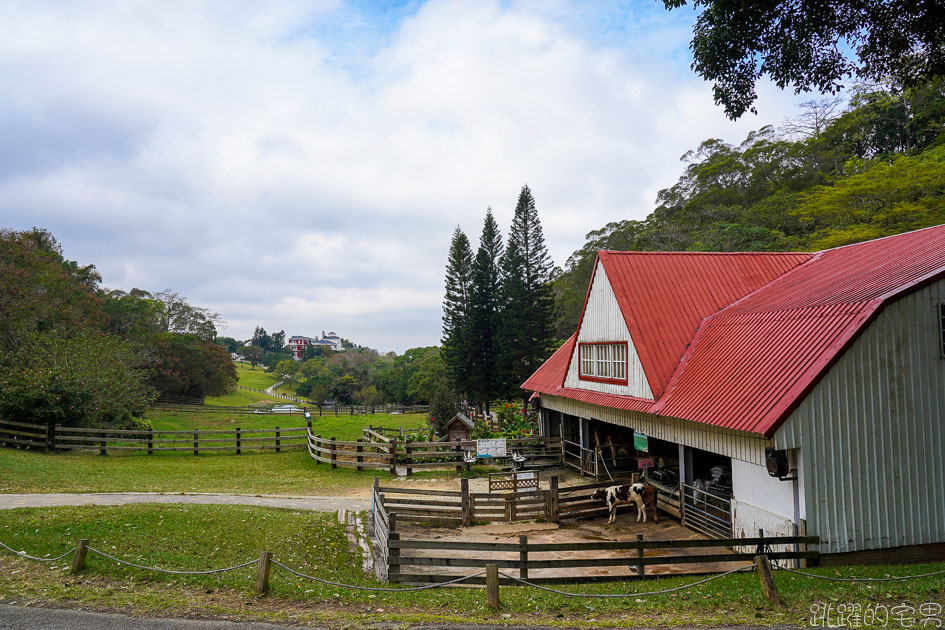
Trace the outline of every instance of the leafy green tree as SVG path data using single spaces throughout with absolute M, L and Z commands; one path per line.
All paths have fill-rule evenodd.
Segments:
M 223 337 L 218 336 L 215 341 L 219 345 L 227 349 L 229 352 L 238 354 L 243 348 L 243 342 L 230 337 L 222 336 Z
M 497 339 L 499 327 L 500 279 L 499 263 L 504 250 L 498 225 L 488 207 L 472 271 L 470 298 L 468 344 L 469 352 L 469 395 L 471 400 L 484 401 L 488 408 L 489 400 L 500 394 L 497 370 Z
M 23 422 L 51 425 L 90 427 L 121 425 L 133 417 L 140 416 L 157 394 L 145 384 L 141 361 L 128 343 L 118 338 L 89 329 L 77 329 L 70 334 L 54 335 L 32 333 L 24 334 L 15 348 L 0 356 L 0 416 Z
M 416 368 L 409 377 L 407 385 L 407 392 L 410 400 L 420 403 L 426 403 L 430 401 L 436 390 L 448 386 L 447 370 L 442 351 L 438 348 L 432 347 L 417 362 Z
M 940 147 L 916 157 L 900 155 L 888 162 L 882 161 L 869 162 L 855 161 L 849 166 L 852 174 L 828 186 L 820 186 L 813 189 L 796 211 L 797 216 L 819 228 L 811 235 L 813 248 L 823 249 L 891 235 L 923 227 L 945 223 L 945 147 Z
M 93 328 L 100 326 L 104 319 L 101 309 L 102 300 L 96 296 L 90 286 L 97 276 L 93 266 L 81 267 L 62 257 L 61 248 L 49 232 L 38 227 L 28 231 L 0 230 L 0 354 L 14 350 L 23 336 L 33 333 L 50 334 L 54 331 Z
M 152 337 L 162 330 L 162 322 L 164 311 L 164 305 L 147 291 L 136 288 L 127 293 L 121 290 L 102 291 L 98 294 L 104 298 L 102 308 L 106 318 L 104 329 L 108 332 L 118 335 L 143 347 L 148 346 Z
M 270 350 L 277 352 L 284 350 L 286 346 L 286 335 L 284 330 L 281 330 L 277 333 L 273 333 L 271 336 Z
M 876 81 L 892 77 L 905 87 L 914 87 L 945 74 L 945 43 L 943 39 L 941 6 L 937 3 L 906 0 L 830 0 L 819 2 L 745 2 L 741 0 L 693 0 L 692 4 L 699 11 L 691 47 L 694 54 L 693 69 L 703 78 L 714 83 L 715 102 L 724 106 L 726 114 L 733 119 L 754 108 L 756 80 L 767 75 L 780 87 L 792 86 L 797 93 L 814 89 L 835 94 L 842 88 L 841 80 L 852 75 Z M 686 4 L 686 0 L 664 0 L 665 7 L 671 10 Z M 856 57 L 847 54 L 838 41 L 848 42 Z
M 503 378 L 502 383 L 508 395 L 519 391 L 519 385 L 539 367 L 554 349 L 553 323 L 554 317 L 554 306 L 551 288 L 552 269 L 534 199 L 528 186 L 523 186 L 516 207 L 505 252 L 501 262 L 502 282 L 501 326 L 498 336 L 500 353 L 498 370 Z
M 262 326 L 256 326 L 251 342 L 252 345 L 262 348 L 263 353 L 269 352 L 272 341 L 270 336 Z
M 216 336 L 216 326 L 222 322 L 221 316 L 205 308 L 196 307 L 188 303 L 184 297 L 169 289 L 166 289 L 153 295 L 164 306 L 160 315 L 160 328 L 165 332 L 193 335 L 205 341 L 213 341 Z
M 446 271 L 445 294 L 443 305 L 443 322 L 442 359 L 451 382 L 456 390 L 464 393 L 469 391 L 470 369 L 470 299 L 472 276 L 472 253 L 469 240 L 457 225 L 452 238 Z
M 354 402 L 354 396 L 357 391 L 361 389 L 361 385 L 355 377 L 349 374 L 345 374 L 334 378 L 328 388 L 329 393 L 339 402 L 343 404 L 350 404 Z
M 430 401 L 430 406 L 428 420 L 428 424 L 433 428 L 439 437 L 446 433 L 445 428 L 447 423 L 458 413 L 459 409 L 456 393 L 444 386 L 437 389 L 434 393 Z
M 241 354 L 246 361 L 250 362 L 252 370 L 262 361 L 264 355 L 264 351 L 260 346 L 254 345 L 251 345 L 241 348 Z
M 279 362 L 272 371 L 279 377 L 285 380 L 285 381 L 290 387 L 296 382 L 296 378 L 299 372 L 301 367 L 300 363 L 292 359 L 286 359 Z
M 222 347 L 195 335 L 170 333 L 161 333 L 154 338 L 153 343 L 157 355 L 150 370 L 149 384 L 158 392 L 194 398 L 223 395 L 236 389 L 238 378 L 235 365 L 230 359 L 229 353 Z

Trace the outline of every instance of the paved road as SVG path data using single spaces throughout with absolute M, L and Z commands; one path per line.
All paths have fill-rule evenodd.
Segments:
M 289 628 L 322 628 L 319 626 L 288 626 L 254 622 L 238 622 L 130 617 L 125 615 L 42 608 L 28 608 L 0 604 L 0 630 L 129 630 L 285 630 Z M 499 625 L 486 624 L 469 624 L 465 625 L 424 625 L 408 626 L 419 630 L 541 630 L 544 626 Z M 788 626 L 773 626 L 762 628 L 742 627 L 738 630 L 794 630 Z M 371 624 L 371 628 L 378 629 L 386 626 Z M 393 624 L 389 627 L 403 628 L 403 624 Z M 677 630 L 691 630 L 684 627 Z
M 98 493 L 78 494 L 54 493 L 52 494 L 0 494 L 0 509 L 9 509 L 27 507 L 79 506 L 84 505 L 123 505 L 149 503 L 163 503 L 246 505 L 332 512 L 342 509 L 357 511 L 370 509 L 370 500 L 339 497 L 297 497 L 275 496 L 255 496 L 213 493 Z
M 122 630 L 130 628 L 135 629 L 162 630 L 286 630 L 287 626 L 260 623 L 130 617 L 123 615 L 71 610 L 62 610 L 43 608 L 29 608 L 7 605 L 0 605 L 0 630 Z M 302 626 L 306 628 L 315 628 L 318 626 Z

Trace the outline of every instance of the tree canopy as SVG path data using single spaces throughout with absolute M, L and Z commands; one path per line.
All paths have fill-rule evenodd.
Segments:
M 598 249 L 685 251 L 775 251 L 818 250 L 945 223 L 945 81 L 937 81 L 905 91 L 892 86 L 860 86 L 846 108 L 833 108 L 822 102 L 806 103 L 801 122 L 789 121 L 782 129 L 767 127 L 751 132 L 739 146 L 709 138 L 681 157 L 686 167 L 676 184 L 659 192 L 653 212 L 643 220 L 619 220 L 587 234 L 585 245 L 572 254 L 553 282 L 558 314 L 555 331 L 560 340 L 574 333 Z
M 913 88 L 945 75 L 945 29 L 941 3 L 912 0 L 825 0 L 817 2 L 718 0 L 693 0 L 692 5 L 699 13 L 694 29 L 691 47 L 694 56 L 693 69 L 703 78 L 712 82 L 716 103 L 722 105 L 730 118 L 738 118 L 747 111 L 755 112 L 756 81 L 767 75 L 781 88 L 792 87 L 796 93 L 817 90 L 823 93 L 837 93 L 849 77 L 875 81 L 892 79 L 902 87 Z M 687 5 L 686 0 L 663 0 L 669 11 Z

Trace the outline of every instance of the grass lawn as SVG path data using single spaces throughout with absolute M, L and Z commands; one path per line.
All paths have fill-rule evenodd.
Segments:
M 262 366 L 257 365 L 254 370 L 247 362 L 236 362 L 239 385 L 256 389 L 261 391 L 255 392 L 243 390 L 238 390 L 232 393 L 221 396 L 208 396 L 205 400 L 206 405 L 231 406 L 244 406 L 257 403 L 287 403 L 284 399 L 267 395 L 261 392 L 276 383 L 278 379 L 274 374 L 267 373 Z
M 245 429 L 283 427 L 305 427 L 305 418 L 300 414 L 232 414 L 148 411 L 145 415 L 156 430 L 231 429 L 238 427 Z M 314 432 L 327 438 L 334 437 L 340 440 L 353 440 L 362 437 L 362 428 L 369 425 L 393 428 L 402 426 L 406 429 L 422 427 L 426 425 L 426 414 L 389 415 L 381 414 L 352 416 L 341 414 L 337 416 L 326 414 L 319 418 L 315 409 L 312 420 Z
M 273 566 L 270 597 L 253 596 L 255 567 L 209 576 L 175 576 L 122 567 L 90 553 L 87 570 L 80 576 L 68 575 L 69 558 L 44 565 L 0 550 L 0 601 L 23 603 L 41 602 L 164 616 L 216 617 L 352 627 L 397 623 L 438 623 L 446 625 L 473 622 L 542 624 L 552 626 L 634 626 L 807 624 L 814 603 L 896 606 L 902 604 L 913 605 L 917 628 L 920 603 L 945 601 L 941 576 L 902 582 L 846 585 L 776 572 L 775 579 L 785 605 L 775 611 L 764 605 L 756 574 L 737 574 L 673 594 L 610 599 L 572 598 L 527 587 L 501 587 L 502 609 L 488 610 L 482 587 L 395 593 L 355 591 L 299 579 Z M 230 566 L 258 557 L 260 550 L 271 550 L 277 560 L 306 574 L 350 584 L 385 586 L 362 574 L 360 556 L 352 552 L 333 514 L 238 506 L 137 505 L 117 507 L 77 507 L 9 510 L 0 513 L 0 541 L 34 555 L 54 557 L 74 545 L 78 538 L 89 538 L 91 546 L 135 563 L 173 569 L 200 570 Z M 587 593 L 629 593 L 667 589 L 693 582 L 694 578 L 678 577 L 641 582 L 567 586 L 565 590 Z M 945 563 L 923 565 L 809 570 L 817 574 L 868 577 L 918 574 L 944 569 Z
M 276 383 L 279 379 L 272 373 L 266 372 L 264 366 L 258 365 L 253 369 L 248 362 L 236 362 L 237 371 L 240 385 L 257 389 L 264 390 Z
M 306 450 L 295 450 L 281 453 L 211 454 L 195 456 L 181 453 L 160 453 L 149 456 L 143 453 L 100 456 L 93 453 L 69 453 L 53 455 L 2 448 L 0 452 L 0 493 L 88 492 L 214 492 L 254 494 L 316 495 L 339 495 L 366 492 L 376 473 L 341 468 L 331 470 L 329 465 L 312 462 Z M 387 473 L 382 471 L 378 474 L 383 478 Z

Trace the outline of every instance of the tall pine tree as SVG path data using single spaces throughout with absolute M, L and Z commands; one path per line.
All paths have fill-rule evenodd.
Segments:
M 469 321 L 471 278 L 473 262 L 472 250 L 468 239 L 458 225 L 452 238 L 446 272 L 445 291 L 443 306 L 443 327 L 442 354 L 449 378 L 456 392 L 462 395 L 469 393 Z
M 497 333 L 499 326 L 500 277 L 499 262 L 502 256 L 503 248 L 499 227 L 493 216 L 492 211 L 488 208 L 475 260 L 473 265 L 469 320 L 470 396 L 473 401 L 486 403 L 487 408 L 490 400 L 504 393 L 499 386 L 497 370 Z
M 501 262 L 502 282 L 502 304 L 498 337 L 499 353 L 499 372 L 507 394 L 520 393 L 519 385 L 537 369 L 553 350 L 554 303 L 551 288 L 552 265 L 544 240 L 534 198 L 527 184 L 521 190 L 515 211 L 506 249 Z

